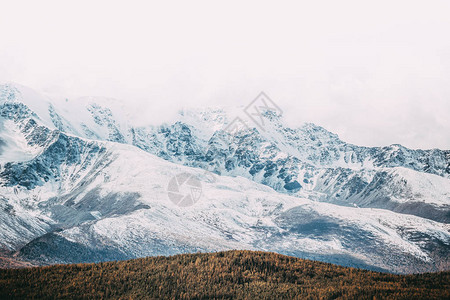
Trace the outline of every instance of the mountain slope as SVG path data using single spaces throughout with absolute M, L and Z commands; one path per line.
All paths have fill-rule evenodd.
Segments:
M 329 133 L 312 125 L 307 125 L 295 134 L 302 142 L 280 137 L 282 133 L 266 130 L 262 135 L 257 129 L 246 129 L 233 134 L 219 128 L 225 116 L 213 110 L 208 113 L 183 113 L 184 121 L 158 127 L 134 128 L 100 105 L 88 106 L 85 118 L 81 109 L 77 120 L 58 111 L 57 106 L 25 89 L 7 86 L 0 94 L 1 153 L 0 182 L 0 245 L 3 250 L 12 251 L 17 258 L 39 264 L 101 261 L 200 251 L 214 251 L 232 249 L 249 249 L 271 251 L 346 265 L 401 273 L 445 270 L 449 268 L 450 228 L 446 221 L 448 217 L 448 174 L 444 168 L 446 151 L 437 151 L 431 168 L 420 172 L 413 167 L 364 166 L 375 164 L 375 154 L 363 160 L 348 160 L 347 167 L 335 166 L 338 162 L 329 153 L 338 141 Z M 182 173 L 197 179 L 201 196 L 194 205 L 186 207 L 174 204 L 168 190 L 171 181 Z M 214 136 L 208 138 L 198 120 L 200 115 Z M 305 141 L 302 130 L 315 137 L 312 143 Z M 419 151 L 406 161 L 422 161 Z M 372 150 L 368 148 L 356 148 L 370 154 Z M 31 94 L 36 101 L 23 100 Z M 329 154 L 315 157 L 316 151 Z M 318 140 L 330 146 L 317 146 Z M 183 195 L 193 192 L 188 190 L 178 192 Z M 403 210 L 404 215 L 389 211 Z M 433 151 L 427 151 L 425 156 L 432 156 Z M 215 173 L 204 172 L 212 167 Z M 400 160 L 390 158 L 386 163 Z
M 35 113 L 46 127 L 84 138 L 130 144 L 172 162 L 205 169 L 219 175 L 241 176 L 269 186 L 280 192 L 347 206 L 382 208 L 415 215 L 450 224 L 450 150 L 413 150 L 397 145 L 382 147 L 361 147 L 343 142 L 334 134 L 314 124 L 306 124 L 296 129 L 287 128 L 280 116 L 271 112 L 265 112 L 263 116 L 265 123 L 264 131 L 257 128 L 252 122 L 243 118 L 243 130 L 231 135 L 227 127 L 240 110 L 222 108 L 181 111 L 178 120 L 173 123 L 159 126 L 134 126 L 125 108 L 113 99 L 93 98 L 83 98 L 74 100 L 52 101 L 22 86 L 4 85 L 0 90 L 2 111 L 12 106 L 35 107 L 27 113 Z
M 39 177 L 32 189 L 18 190 L 17 201 L 9 201 L 10 208 L 1 219 L 22 225 L 2 227 L 4 246 L 11 250 L 19 250 L 19 256 L 25 259 L 42 263 L 81 262 L 131 258 L 143 256 L 229 249 L 261 249 L 355 266 L 401 272 L 445 269 L 447 265 L 450 238 L 447 225 L 412 216 L 395 214 L 388 211 L 345 207 L 279 194 L 267 187 L 255 184 L 243 178 L 217 177 L 213 183 L 202 170 L 174 165 L 130 146 L 101 142 L 102 146 L 95 145 L 94 155 L 88 159 L 81 157 L 74 159 L 63 151 L 72 152 L 72 144 L 61 151 L 60 141 L 70 137 L 56 139 L 36 160 L 44 163 L 37 165 L 33 160 L 26 165 L 6 165 L 3 174 L 15 169 L 24 178 L 28 170 L 41 169 L 57 171 L 40 171 L 44 178 Z M 189 173 L 200 179 L 202 186 L 202 198 L 193 207 L 180 207 L 172 203 L 167 196 L 166 185 L 173 176 L 182 173 Z M 54 168 L 44 157 L 66 157 Z M 40 221 L 40 231 L 28 235 L 23 234 L 38 227 L 34 224 L 28 224 L 31 220 Z M 13 181 L 11 187 L 1 187 L 2 193 L 11 191 L 18 181 Z M 384 258 L 390 252 L 390 261 Z M 86 161 L 80 168 L 81 161 Z

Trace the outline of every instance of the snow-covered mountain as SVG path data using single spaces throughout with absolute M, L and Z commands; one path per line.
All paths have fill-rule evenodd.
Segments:
M 355 146 L 341 141 L 337 136 L 314 124 L 306 124 L 294 130 L 286 126 L 281 116 L 269 111 L 264 113 L 265 129 L 261 130 L 244 117 L 241 130 L 231 133 L 228 126 L 239 114 L 240 109 L 219 108 L 181 111 L 175 122 L 158 126 L 135 126 L 119 102 L 112 99 L 92 98 L 53 100 L 20 85 L 2 85 L 0 92 L 0 247 L 11 252 L 19 259 L 41 263 L 97 261 L 186 252 L 231 249 L 257 249 L 322 260 L 347 265 L 398 272 L 413 272 L 449 269 L 450 247 L 450 151 L 435 150 L 413 150 L 397 145 L 372 148 Z M 168 184 L 178 174 L 189 174 L 198 181 L 197 191 L 202 192 L 196 204 L 187 207 L 174 204 L 168 196 Z

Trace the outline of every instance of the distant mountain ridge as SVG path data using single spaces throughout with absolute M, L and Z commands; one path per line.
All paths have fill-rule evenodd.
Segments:
M 307 124 L 295 130 L 284 126 L 281 116 L 268 112 L 263 115 L 268 124 L 263 132 L 246 120 L 246 128 L 231 135 L 226 129 L 237 113 L 234 109 L 220 108 L 183 111 L 175 123 L 143 127 L 133 126 L 131 120 L 117 108 L 108 108 L 109 99 L 84 98 L 78 101 L 55 102 L 27 88 L 16 85 L 2 85 L 0 89 L 0 242 L 2 249 L 15 252 L 19 258 L 41 264 L 60 262 L 85 262 L 123 259 L 152 255 L 233 249 L 259 249 L 353 266 L 397 272 L 411 272 L 448 269 L 450 248 L 450 150 L 413 150 L 397 145 L 386 147 L 360 147 L 343 142 L 337 136 L 314 124 Z M 167 198 L 167 184 L 173 176 L 183 172 L 193 174 L 202 184 L 202 198 L 194 206 L 186 208 L 176 206 Z
M 361 147 L 343 142 L 334 134 L 309 122 L 297 129 L 287 128 L 279 115 L 267 112 L 264 116 L 267 122 L 264 133 L 247 120 L 248 129 L 231 136 L 224 129 L 237 113 L 223 108 L 184 111 L 180 112 L 179 121 L 159 126 L 133 127 L 125 115 L 116 115 L 104 104 L 95 103 L 96 98 L 84 98 L 78 103 L 64 104 L 63 108 L 56 107 L 46 99 L 39 99 L 39 105 L 43 115 L 47 129 L 51 126 L 63 132 L 90 139 L 130 144 L 172 162 L 205 169 L 220 175 L 242 176 L 271 187 L 278 191 L 303 196 L 312 197 L 317 200 L 344 205 L 390 209 L 397 212 L 412 214 L 450 224 L 450 150 L 412 150 L 399 145 L 383 147 Z M 0 94 L 3 101 L 2 116 L 30 117 L 32 113 L 23 105 L 36 99 L 24 99 L 30 92 L 24 94 L 15 86 L 4 86 Z

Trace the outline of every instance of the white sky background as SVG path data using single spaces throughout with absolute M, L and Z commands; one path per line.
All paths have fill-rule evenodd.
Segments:
M 360 145 L 379 146 L 397 143 L 414 148 L 450 148 L 450 1 L 312 1 L 308 3 L 279 1 L 161 1 L 157 3 L 148 1 L 0 1 L 0 81 L 13 81 L 47 93 L 72 97 L 89 95 L 114 97 L 127 101 L 139 114 L 140 122 L 159 123 L 180 107 L 212 105 L 247 105 L 260 91 L 264 91 L 285 111 L 285 116 L 293 126 L 308 120 L 340 135 L 343 140 Z

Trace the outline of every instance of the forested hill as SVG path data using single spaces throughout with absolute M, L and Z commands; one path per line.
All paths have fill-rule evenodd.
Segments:
M 141 298 L 176 299 L 206 299 L 210 298 L 227 299 L 231 298 L 276 299 L 285 298 L 312 299 L 382 299 L 386 298 L 405 299 L 450 299 L 450 272 L 431 273 L 412 275 L 394 275 L 343 267 L 315 261 L 307 260 L 266 252 L 240 251 L 228 251 L 208 254 L 186 254 L 167 257 L 160 256 L 124 261 L 88 264 L 60 265 L 19 269 L 0 269 L 0 299 L 19 298 L 25 299 L 40 298 L 115 298 L 137 299 Z

